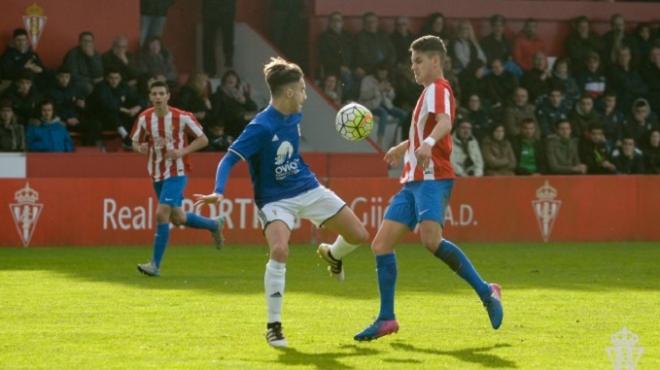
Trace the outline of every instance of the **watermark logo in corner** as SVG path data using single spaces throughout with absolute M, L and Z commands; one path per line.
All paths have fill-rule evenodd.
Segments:
M 636 367 L 644 351 L 643 347 L 637 345 L 639 338 L 636 334 L 630 331 L 627 327 L 624 327 L 619 331 L 611 336 L 612 346 L 607 348 L 607 353 L 613 365 L 613 370 L 634 370 Z

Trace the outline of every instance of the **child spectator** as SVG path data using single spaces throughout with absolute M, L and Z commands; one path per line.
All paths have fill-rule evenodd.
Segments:
M 33 83 L 31 71 L 23 70 L 18 73 L 14 81 L 14 82 L 5 93 L 5 98 L 11 100 L 13 107 L 13 109 L 17 117 L 18 123 L 25 125 L 32 116 L 38 104 L 42 100 L 42 96 L 37 90 Z
M 63 123 L 66 125 L 69 130 L 78 131 L 81 127 L 81 111 L 85 109 L 85 99 L 82 92 L 75 86 L 71 82 L 71 76 L 70 72 L 65 66 L 61 66 L 57 71 L 56 76 L 56 80 L 54 86 L 50 88 L 47 95 L 53 102 L 55 109 Z
M 27 128 L 27 147 L 29 151 L 40 152 L 73 152 L 73 143 L 64 125 L 55 114 L 53 102 L 46 100 L 39 104 L 39 118 L 31 121 Z
M 0 152 L 20 152 L 25 151 L 25 138 L 24 127 L 18 123 L 14 114 L 11 101 L 9 100 L 2 100 L 0 103 Z

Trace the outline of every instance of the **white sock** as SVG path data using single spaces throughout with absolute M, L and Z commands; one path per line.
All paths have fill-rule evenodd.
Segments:
M 123 126 L 119 126 L 117 129 L 118 132 L 121 137 L 124 138 L 128 136 L 128 132 L 127 131 Z
M 275 322 L 281 322 L 281 310 L 285 285 L 286 264 L 270 259 L 267 264 L 264 279 L 265 295 L 267 304 L 268 318 L 268 323 Z
M 336 259 L 341 259 L 356 249 L 359 245 L 348 244 L 344 239 L 340 234 L 330 248 L 331 255 Z

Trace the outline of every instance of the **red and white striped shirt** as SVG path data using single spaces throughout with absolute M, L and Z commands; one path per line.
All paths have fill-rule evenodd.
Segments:
M 452 141 L 450 133 L 440 139 L 432 149 L 432 159 L 425 169 L 417 163 L 415 152 L 425 138 L 429 136 L 436 124 L 436 114 L 447 113 L 453 125 L 455 114 L 455 103 L 452 89 L 449 82 L 444 79 L 439 79 L 425 88 L 418 99 L 413 115 L 409 133 L 409 145 L 404 157 L 404 164 L 402 174 L 400 179 L 401 183 L 416 181 L 443 179 L 451 179 L 455 176 L 450 160 L 450 156 L 452 149 Z
M 156 181 L 161 181 L 174 176 L 182 176 L 191 170 L 187 156 L 174 160 L 165 158 L 165 152 L 176 149 L 183 150 L 188 142 L 188 136 L 198 137 L 204 134 L 201 126 L 197 121 L 192 113 L 170 107 L 163 117 L 158 116 L 153 107 L 146 110 L 140 114 L 131 132 L 131 139 L 140 143 L 149 143 L 147 168 L 149 175 Z

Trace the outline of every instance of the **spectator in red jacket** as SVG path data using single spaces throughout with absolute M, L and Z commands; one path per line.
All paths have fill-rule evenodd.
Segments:
M 533 19 L 527 19 L 522 30 L 515 40 L 513 53 L 514 61 L 525 71 L 530 70 L 533 66 L 533 61 L 534 55 L 538 52 L 545 52 L 545 43 L 537 36 L 537 22 Z

